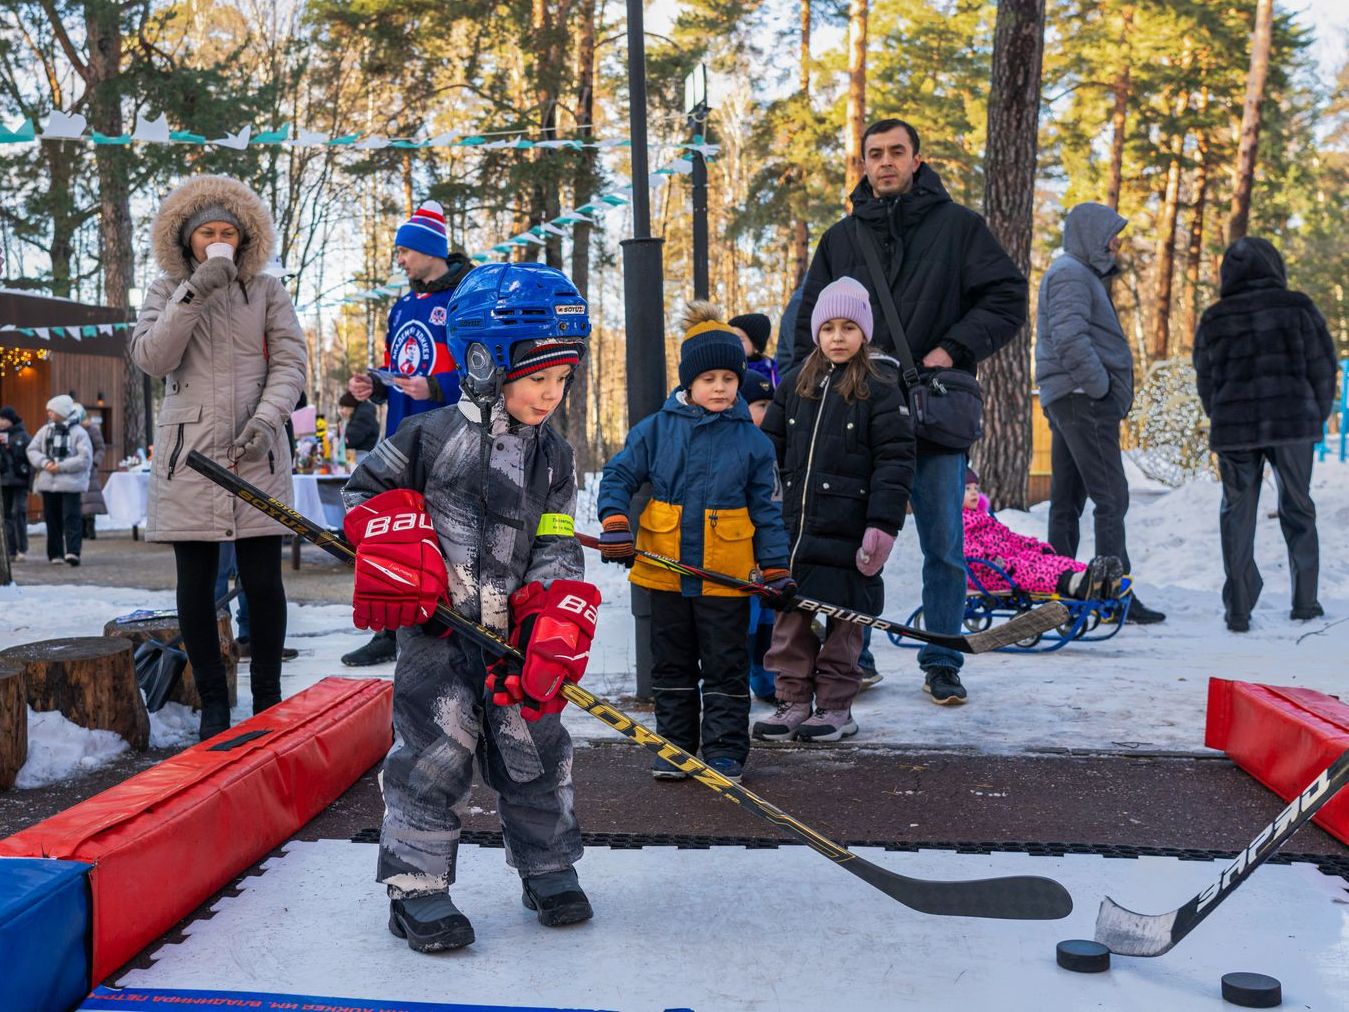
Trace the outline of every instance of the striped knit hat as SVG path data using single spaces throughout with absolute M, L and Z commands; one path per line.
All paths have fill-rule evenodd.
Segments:
M 398 228 L 395 238 L 395 245 L 420 252 L 433 257 L 444 258 L 448 257 L 448 242 L 443 208 L 437 201 L 427 200 L 415 211 L 410 219 Z
M 566 365 L 575 366 L 579 364 L 583 345 L 577 343 L 558 340 L 521 341 L 512 348 L 512 366 L 505 376 L 505 383 L 513 382 L 531 374 L 558 365 Z

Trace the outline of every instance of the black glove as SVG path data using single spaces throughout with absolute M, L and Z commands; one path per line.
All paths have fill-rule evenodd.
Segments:
M 798 591 L 798 585 L 786 568 L 769 568 L 761 571 L 762 582 L 769 590 L 773 591 L 773 596 L 767 597 L 766 602 L 769 606 L 777 610 L 782 610 L 788 607 Z

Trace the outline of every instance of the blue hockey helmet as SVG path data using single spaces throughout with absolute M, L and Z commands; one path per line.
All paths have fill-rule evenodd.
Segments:
M 491 263 L 472 270 L 459 285 L 447 307 L 448 343 L 457 367 L 463 392 L 476 402 L 495 398 L 512 367 L 528 352 L 541 345 L 564 344 L 576 345 L 578 358 L 584 355 L 591 328 L 587 304 L 569 278 L 561 270 L 537 263 Z

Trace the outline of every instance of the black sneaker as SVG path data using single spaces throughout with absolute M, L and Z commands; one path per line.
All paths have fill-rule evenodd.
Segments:
M 554 927 L 578 923 L 593 918 L 593 910 L 586 895 L 580 886 L 574 869 L 570 869 L 522 879 L 523 892 L 521 901 L 528 909 L 536 911 L 539 923 L 545 926 Z
M 1290 612 L 1290 619 L 1298 621 L 1307 621 L 1323 617 L 1325 613 L 1323 607 L 1319 603 L 1307 608 L 1293 608 Z
M 236 639 L 240 660 L 241 659 L 251 659 L 251 644 L 248 638 Z M 296 659 L 299 655 L 299 650 L 295 648 L 283 647 L 281 658 L 282 662 Z
M 410 948 L 419 952 L 435 952 L 462 948 L 476 941 L 474 931 L 467 917 L 457 909 L 447 893 L 390 901 L 389 931 L 397 937 L 406 939 Z
M 343 665 L 356 667 L 367 666 L 394 661 L 397 655 L 396 641 L 392 633 L 382 632 L 374 635 L 370 641 L 360 648 L 342 656 L 340 661 Z
M 651 766 L 651 774 L 654 779 L 672 781 L 688 779 L 689 774 L 660 756 L 655 756 Z
M 743 778 L 744 764 L 728 756 L 718 756 L 705 759 L 706 764 L 711 768 L 733 782 L 739 784 Z
M 1226 627 L 1229 631 L 1237 633 L 1245 633 L 1250 631 L 1250 624 L 1249 617 L 1230 617 L 1226 619 Z
M 73 553 L 67 553 L 64 557 L 65 563 L 73 567 L 78 567 L 81 561 L 79 556 Z
M 1126 620 L 1126 624 L 1149 625 L 1161 623 L 1166 619 L 1166 614 L 1146 607 L 1135 595 L 1130 604 Z
M 933 702 L 940 705 L 956 705 L 966 702 L 967 693 L 960 680 L 958 673 L 954 668 L 938 667 L 926 670 L 924 689 L 932 698 Z

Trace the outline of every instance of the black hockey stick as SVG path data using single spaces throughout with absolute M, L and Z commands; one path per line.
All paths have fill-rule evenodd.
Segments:
M 1202 891 L 1177 910 L 1159 915 L 1138 914 L 1121 907 L 1108 897 L 1103 900 L 1098 915 L 1095 939 L 1117 954 L 1152 957 L 1166 953 L 1185 937 L 1321 808 L 1349 779 L 1349 749 L 1318 775 L 1270 824 L 1266 826 L 1222 873 Z
M 1072 911 L 1072 898 L 1060 883 L 1034 875 L 963 881 L 922 880 L 890 872 L 848 851 L 723 775 L 578 685 L 565 681 L 559 691 L 566 699 L 637 744 L 653 752 L 742 809 L 786 830 L 804 843 L 895 900 L 915 910 L 933 915 L 1038 920 L 1062 919 Z M 188 465 L 296 533 L 348 564 L 355 564 L 355 551 L 344 538 L 321 527 L 194 450 L 187 457 Z M 460 615 L 442 603 L 437 608 L 434 618 L 496 655 L 522 656 L 495 632 Z
M 872 627 L 881 631 L 971 654 L 993 651 L 1029 638 L 1061 625 L 1070 618 L 1067 608 L 1059 602 L 1049 602 L 986 630 L 968 634 L 944 634 L 918 628 L 798 595 L 791 598 L 789 607 L 804 611 Z M 764 584 L 697 567 L 663 555 L 636 548 L 636 554 L 660 567 L 682 575 L 705 580 L 766 598 L 776 598 L 776 592 Z M 578 532 L 574 536 L 587 548 L 600 549 L 600 540 L 594 536 Z

